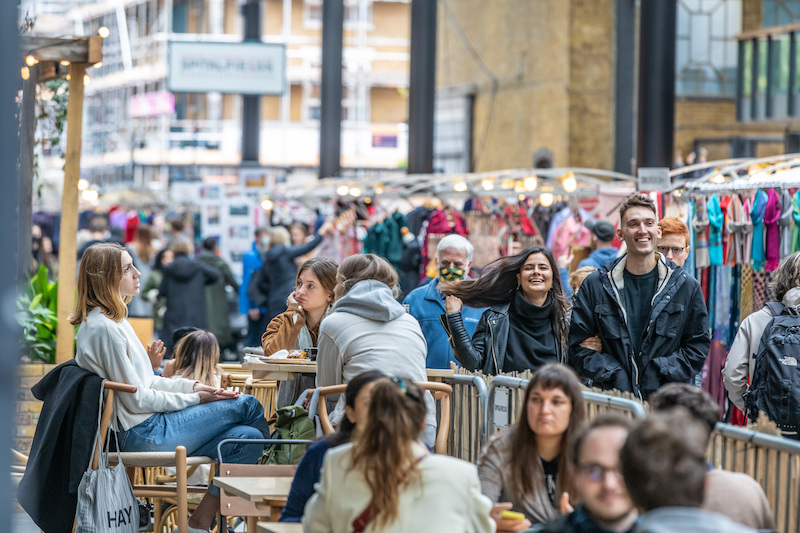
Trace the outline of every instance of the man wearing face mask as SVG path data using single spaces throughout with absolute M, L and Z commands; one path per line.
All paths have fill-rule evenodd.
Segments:
M 243 266 L 242 282 L 239 288 L 239 304 L 240 312 L 248 317 L 247 337 L 245 341 L 245 346 L 261 346 L 261 336 L 266 329 L 267 321 L 266 307 L 260 302 L 253 301 L 254 292 L 249 290 L 254 272 L 259 271 L 263 263 L 263 256 L 269 246 L 269 229 L 262 227 L 255 229 L 255 239 L 250 250 L 244 253 L 242 258 Z
M 465 238 L 455 233 L 442 238 L 437 247 L 437 265 L 438 277 L 426 285 L 416 288 L 405 298 L 404 303 L 408 305 L 410 314 L 418 320 L 427 343 L 428 351 L 426 362 L 427 368 L 450 369 L 450 362 L 457 362 L 446 332 L 440 323 L 440 316 L 445 312 L 445 297 L 439 290 L 439 281 L 458 281 L 467 278 L 474 249 L 472 244 Z M 462 310 L 463 323 L 469 335 L 473 336 L 479 320 L 486 308 L 471 308 L 465 306 Z

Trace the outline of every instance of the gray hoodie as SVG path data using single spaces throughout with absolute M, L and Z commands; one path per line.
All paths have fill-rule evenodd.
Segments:
M 665 507 L 652 510 L 640 518 L 633 533 L 718 533 L 722 532 L 729 533 L 755 533 L 755 530 L 749 528 L 734 522 L 725 516 L 696 508 L 684 507 Z
M 347 383 L 358 374 L 370 370 L 380 370 L 389 375 L 413 381 L 427 382 L 426 365 L 427 344 L 417 320 L 405 311 L 404 307 L 395 300 L 389 287 L 377 280 L 364 280 L 354 285 L 347 294 L 337 301 L 331 314 L 323 320 L 319 330 L 316 385 L 320 387 Z M 430 445 L 436 423 L 435 410 L 432 398 L 427 393 L 428 416 L 425 442 Z M 344 414 L 344 402 L 342 397 L 330 417 L 335 425 Z

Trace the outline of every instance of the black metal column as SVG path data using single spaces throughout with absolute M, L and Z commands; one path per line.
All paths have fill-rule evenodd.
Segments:
M 639 76 L 637 146 L 637 167 L 670 167 L 673 161 L 674 132 L 675 74 L 676 0 L 642 0 L 640 12 Z
M 616 47 L 617 53 L 615 69 L 615 104 L 614 129 L 615 133 L 614 146 L 614 171 L 624 173 L 630 173 L 634 154 L 634 138 L 635 124 L 634 120 L 635 84 L 635 38 L 636 16 L 635 0 L 616 0 Z
M 344 5 L 343 0 L 324 0 L 323 5 L 321 91 L 319 170 L 319 178 L 340 176 L 341 170 L 341 164 L 340 160 L 341 150 L 342 92 L 342 60 Z
M 18 48 L 18 1 L 0 2 L 0 71 L 5 73 L 0 82 L 0 124 L 5 125 L 0 130 L 0 179 L 4 188 L 0 201 L 0 248 L 4 253 L 0 254 L 0 305 L 4 311 L 0 315 L 0 429 L 0 449 L 5 452 L 0 454 L 0 470 L 3 474 L 0 484 L 0 533 L 12 532 L 12 498 L 10 470 L 10 455 L 7 451 L 12 447 L 12 436 L 15 432 L 14 407 L 15 391 L 17 387 L 17 365 L 20 358 L 19 339 L 19 329 L 14 318 L 15 304 L 18 283 L 16 254 L 19 228 L 23 223 L 30 228 L 31 219 L 22 220 L 18 208 L 18 171 L 17 164 L 19 149 L 17 128 L 13 126 L 17 121 L 15 98 L 19 89 L 21 63 Z
M 242 118 L 242 164 L 257 164 L 259 160 L 261 103 L 261 95 L 243 95 Z M 261 5 L 260 0 L 249 0 L 241 7 L 244 21 L 244 41 L 252 40 L 261 41 Z
M 409 95 L 408 174 L 433 173 L 434 104 L 435 94 L 436 33 L 437 17 L 437 0 L 412 0 L 411 5 L 410 81 Z

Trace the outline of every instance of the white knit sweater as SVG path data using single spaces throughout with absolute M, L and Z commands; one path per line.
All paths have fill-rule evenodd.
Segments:
M 184 378 L 168 379 L 154 375 L 147 352 L 128 321 L 115 322 L 104 315 L 99 308 L 95 308 L 88 315 L 85 321 L 81 323 L 77 336 L 76 362 L 80 367 L 93 372 L 106 379 L 137 386 L 136 394 L 118 393 L 115 398 L 117 418 L 122 429 L 127 430 L 141 423 L 155 413 L 177 411 L 199 403 L 199 394 L 192 391 L 195 382 Z M 116 422 L 112 420 L 113 428 L 118 430 Z

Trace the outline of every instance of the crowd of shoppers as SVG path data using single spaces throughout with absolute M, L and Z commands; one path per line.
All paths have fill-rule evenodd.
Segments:
M 333 228 L 325 223 L 310 238 L 302 225 L 257 230 L 252 250 L 245 254 L 241 286 L 219 256 L 214 238 L 206 239 L 198 259 L 177 225 L 169 247 L 159 251 L 138 241 L 127 250 L 116 244 L 98 242 L 85 248 L 79 271 L 78 302 L 71 321 L 79 327 L 77 364 L 107 378 L 136 385 L 141 391 L 121 401 L 118 423 L 122 450 L 167 449 L 186 436 L 189 415 L 198 425 L 190 454 L 203 454 L 226 435 L 268 436 L 268 430 L 258 403 L 218 389 L 220 348 L 236 349 L 226 306 L 226 286 L 240 293 L 240 307 L 248 316 L 248 343 L 255 337 L 267 356 L 281 350 L 317 349 L 317 374 L 311 383 L 299 377 L 289 394 L 293 402 L 305 386 L 349 385 L 330 410 L 337 432 L 311 446 L 299 469 L 283 519 L 303 522 L 306 531 L 432 531 L 517 531 L 532 525 L 535 531 L 666 531 L 687 523 L 734 532 L 775 527 L 762 490 L 746 479 L 706 470 L 703 457 L 720 414 L 712 400 L 693 385 L 709 351 L 708 315 L 699 283 L 682 269 L 689 252 L 689 229 L 677 219 L 659 219 L 649 196 L 635 195 L 620 204 L 618 229 L 606 221 L 588 221 L 594 250 L 569 279 L 573 303 L 563 289 L 559 263 L 548 248 L 536 246 L 487 264 L 474 279 L 469 274 L 474 248 L 466 238 L 452 234 L 440 240 L 436 252 L 437 276 L 410 293 L 400 305 L 397 269 L 376 254 L 352 254 L 339 265 L 324 257 L 306 258 Z M 426 368 L 449 368 L 452 363 L 490 375 L 533 370 L 516 424 L 494 435 L 484 447 L 477 466 L 429 453 L 437 431 L 433 397 L 414 383 L 427 381 Z M 753 376 L 753 355 L 776 309 L 769 306 L 744 321 L 724 371 L 733 403 L 741 402 Z M 634 426 L 624 419 L 602 416 L 586 428 L 581 384 L 632 392 L 660 413 Z M 137 347 L 125 310 L 141 286 L 137 261 L 153 266 L 146 290 L 162 341 Z M 785 259 L 775 276 L 776 295 L 786 307 L 798 304 L 800 252 Z M 206 531 L 218 493 L 212 487 L 192 518 L 191 527 Z M 170 381 L 153 374 L 154 361 L 174 351 L 176 357 L 165 369 Z M 233 462 L 255 462 L 252 450 L 236 449 Z M 188 326 L 196 329 L 173 347 L 172 331 Z M 627 247 L 622 255 L 611 245 L 615 237 Z M 722 487 L 713 498 L 705 496 L 709 486 Z M 524 518 L 511 518 L 503 511 L 521 512 Z M 195 405 L 214 401 L 214 409 Z

